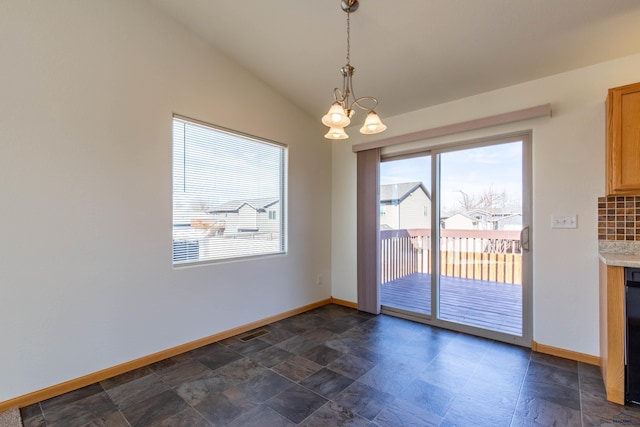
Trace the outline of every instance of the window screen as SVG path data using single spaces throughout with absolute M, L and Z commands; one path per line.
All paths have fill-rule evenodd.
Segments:
M 177 265 L 207 261 L 224 260 L 262 255 L 283 253 L 285 249 L 285 234 L 287 147 L 180 117 L 173 117 L 173 264 Z

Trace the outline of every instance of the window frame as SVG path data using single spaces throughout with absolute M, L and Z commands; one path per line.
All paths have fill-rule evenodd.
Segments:
M 173 114 L 171 124 L 171 191 L 172 231 L 171 235 L 172 241 L 171 262 L 174 269 L 193 266 L 242 261 L 266 257 L 286 255 L 288 251 L 288 153 L 289 146 L 285 144 L 235 130 L 227 128 L 177 114 Z M 175 239 L 175 226 L 181 224 L 175 222 L 176 211 L 175 207 L 176 195 L 175 180 L 177 157 L 176 159 L 175 146 L 176 141 L 175 130 L 176 122 L 180 122 L 209 129 L 215 132 L 220 132 L 236 138 L 242 138 L 248 142 L 266 145 L 281 149 L 281 158 L 278 163 L 280 170 L 278 188 L 279 193 L 280 215 L 275 217 L 279 225 L 278 250 L 261 253 L 241 254 L 228 257 L 211 258 L 192 260 L 176 261 L 175 254 L 175 248 L 176 242 L 182 239 Z M 269 221 L 273 220 L 266 216 Z

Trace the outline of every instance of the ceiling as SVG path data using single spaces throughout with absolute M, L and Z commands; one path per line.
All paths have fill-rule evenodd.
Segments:
M 640 0 L 405 0 L 401 2 L 385 0 L 360 0 L 359 9 L 351 15 L 351 64 L 355 67 L 354 88 L 357 96 L 373 96 L 379 99 L 378 113 L 382 118 L 391 116 L 640 52 Z M 340 7 L 340 0 L 308 0 L 304 1 L 262 0 L 227 1 L 217 0 L 148 0 L 180 22 L 311 115 L 320 118 L 333 100 L 333 88 L 341 85 L 340 67 L 346 63 L 346 14 Z

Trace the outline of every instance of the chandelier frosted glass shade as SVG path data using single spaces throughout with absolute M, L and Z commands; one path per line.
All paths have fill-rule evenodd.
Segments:
M 350 119 L 346 113 L 343 107 L 338 102 L 334 102 L 331 106 L 327 114 L 322 117 L 322 123 L 326 126 L 335 128 L 339 127 L 342 128 L 350 124 Z
M 382 123 L 379 117 L 375 111 L 370 111 L 367 116 L 363 126 L 359 131 L 363 134 L 376 134 L 382 132 L 388 127 Z
M 327 134 L 326 133 L 324 137 L 328 139 L 335 139 L 337 140 L 342 139 L 346 139 L 349 137 L 346 133 L 342 127 L 331 127 Z

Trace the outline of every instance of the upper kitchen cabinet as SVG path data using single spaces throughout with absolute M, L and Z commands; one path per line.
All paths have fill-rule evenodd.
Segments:
M 606 147 L 607 195 L 617 195 L 640 194 L 640 82 L 629 85 L 609 89 L 607 100 L 607 143 Z

